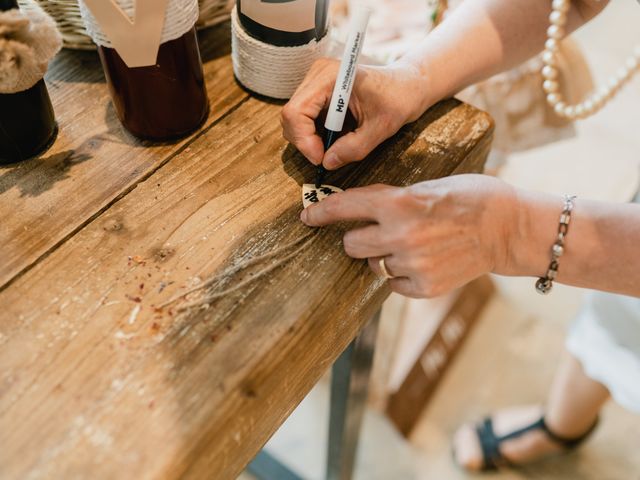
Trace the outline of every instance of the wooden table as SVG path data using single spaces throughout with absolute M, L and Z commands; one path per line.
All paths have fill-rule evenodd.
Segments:
M 365 262 L 346 258 L 341 246 L 342 225 L 313 232 L 311 243 L 279 267 L 201 309 L 179 310 L 182 300 L 160 310 L 158 305 L 245 259 L 265 254 L 311 231 L 297 219 L 301 208 L 301 184 L 313 178 L 313 168 L 282 139 L 279 121 L 280 104 L 252 97 L 234 82 L 229 54 L 228 24 L 202 34 L 202 50 L 212 113 L 201 130 L 178 143 L 154 144 L 138 141 L 125 132 L 114 115 L 96 53 L 63 51 L 53 63 L 47 78 L 61 130 L 55 145 L 42 158 L 0 169 L 0 477 L 4 479 L 51 478 L 132 479 L 155 478 L 235 478 L 379 308 L 390 290 L 370 272 Z M 331 183 L 345 187 L 381 182 L 398 185 L 481 169 L 491 142 L 492 122 L 486 114 L 453 99 L 439 104 L 374 152 L 367 161 L 330 176 Z M 265 264 L 231 275 L 227 287 L 246 280 Z

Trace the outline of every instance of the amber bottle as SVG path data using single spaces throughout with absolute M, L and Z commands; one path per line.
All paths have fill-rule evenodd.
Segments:
M 174 139 L 187 135 L 199 127 L 205 120 L 208 114 L 209 106 L 195 27 L 178 38 L 161 44 L 155 65 L 129 69 L 115 49 L 99 46 L 98 50 L 117 115 L 126 129 L 139 138 L 161 141 Z
M 42 79 L 29 89 L 15 93 L 0 93 L 0 164 L 6 164 L 28 159 L 41 154 L 49 148 L 57 136 L 57 126 L 51 101 L 44 80 Z M 0 11 L 10 10 L 18 7 L 16 0 L 0 0 Z

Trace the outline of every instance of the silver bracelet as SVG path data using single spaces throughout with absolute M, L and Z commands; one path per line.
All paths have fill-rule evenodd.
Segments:
M 557 276 L 559 265 L 559 258 L 564 254 L 564 248 L 565 238 L 567 234 L 572 212 L 574 205 L 575 195 L 564 195 L 564 207 L 559 221 L 558 234 L 557 238 L 551 249 L 551 260 L 545 276 L 538 279 L 535 285 L 537 292 L 543 295 L 549 294 L 553 287 L 553 282 Z

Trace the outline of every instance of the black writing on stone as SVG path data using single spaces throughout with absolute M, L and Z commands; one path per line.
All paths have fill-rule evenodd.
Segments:
M 321 187 L 320 190 L 320 192 L 327 196 L 331 195 L 337 192 L 328 187 Z
M 306 193 L 305 192 L 304 198 L 309 201 L 313 203 L 315 203 L 319 202 L 319 200 L 317 194 L 318 193 L 316 190 L 312 190 Z

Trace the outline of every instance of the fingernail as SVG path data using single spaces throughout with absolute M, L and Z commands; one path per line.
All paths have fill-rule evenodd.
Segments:
M 305 209 L 301 212 L 300 217 L 301 221 L 305 223 L 306 223 L 307 219 L 307 210 Z
M 340 165 L 339 159 L 335 153 L 329 153 L 323 162 L 324 166 L 329 169 L 334 169 L 339 167 Z

